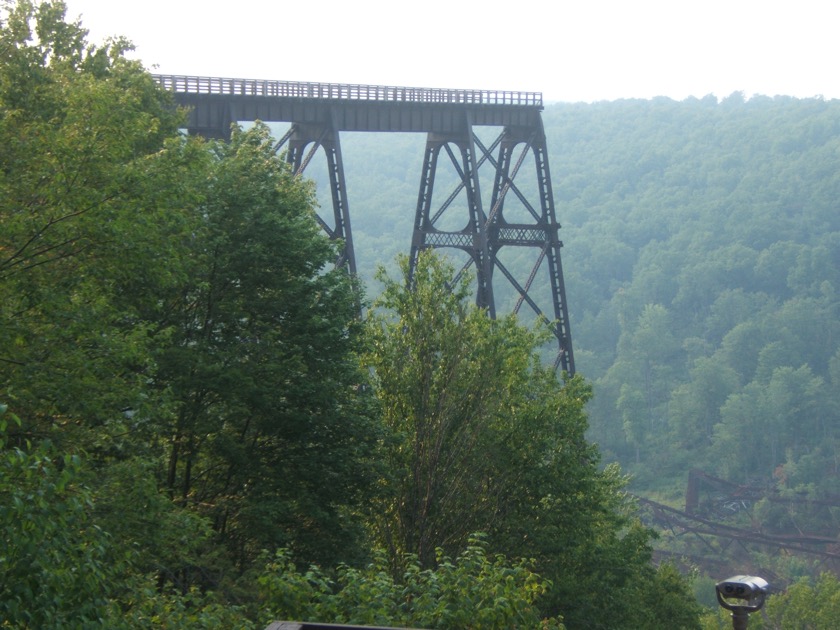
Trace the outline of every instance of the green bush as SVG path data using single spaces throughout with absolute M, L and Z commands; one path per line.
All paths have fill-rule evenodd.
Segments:
M 269 562 L 258 580 L 266 620 L 288 620 L 448 629 L 453 628 L 497 629 L 508 628 L 565 628 L 559 619 L 540 619 L 535 603 L 549 585 L 532 571 L 524 559 L 512 564 L 503 556 L 488 557 L 486 543 L 478 536 L 473 536 L 467 549 L 454 561 L 439 552 L 435 569 L 422 570 L 416 556 L 406 557 L 406 569 L 399 580 L 393 579 L 385 553 L 377 553 L 372 563 L 364 569 L 341 566 L 333 578 L 318 567 L 311 567 L 303 573 L 291 562 L 289 551 L 282 550 Z
M 7 448 L 8 421 L 0 414 L 0 617 L 3 627 L 24 628 L 79 628 L 103 625 L 108 613 L 112 579 L 121 568 L 121 560 L 113 554 L 108 535 L 97 527 L 91 516 L 92 504 L 90 490 L 76 481 L 81 469 L 81 460 L 75 455 L 58 455 L 50 442 Z

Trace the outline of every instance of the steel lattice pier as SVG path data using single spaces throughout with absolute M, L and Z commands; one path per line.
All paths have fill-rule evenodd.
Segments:
M 476 303 L 495 317 L 500 288 L 503 284 L 510 310 L 518 314 L 524 304 L 531 315 L 548 320 L 557 342 L 556 366 L 572 376 L 574 363 L 560 253 L 559 225 L 556 220 L 545 135 L 541 118 L 542 100 L 540 93 L 485 90 L 459 90 L 156 75 L 157 82 L 174 93 L 175 103 L 190 108 L 188 132 L 218 138 L 229 138 L 231 123 L 248 121 L 291 122 L 291 129 L 278 143 L 297 173 L 303 173 L 316 152 L 324 152 L 332 197 L 333 217 L 317 217 L 326 234 L 344 244 L 339 263 L 353 273 L 357 272 L 340 140 L 341 131 L 424 132 L 427 136 L 410 251 L 410 274 L 421 250 L 429 248 L 451 248 L 464 253 L 462 273 L 472 269 L 476 280 Z M 528 248 L 534 252 L 527 277 L 517 277 L 502 253 L 505 248 Z M 483 143 L 478 130 L 487 126 L 502 129 L 492 142 Z M 493 181 L 488 205 L 482 201 L 481 184 Z M 434 190 L 452 184 L 451 194 Z M 548 283 L 534 283 L 540 274 Z M 536 290 L 548 284 L 549 292 Z

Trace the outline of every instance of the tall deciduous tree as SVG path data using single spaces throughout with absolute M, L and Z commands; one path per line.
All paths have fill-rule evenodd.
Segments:
M 651 566 L 650 532 L 635 522 L 621 490 L 625 481 L 614 467 L 600 471 L 598 449 L 584 438 L 587 424 L 584 406 L 592 392 L 578 376 L 563 384 L 537 359 L 542 334 L 519 326 L 513 317 L 491 321 L 486 312 L 468 303 L 466 282 L 455 283 L 453 269 L 431 251 L 420 254 L 410 287 L 406 259 L 401 260 L 402 280 L 381 276 L 386 288 L 370 321 L 371 344 L 367 360 L 375 377 L 375 387 L 391 440 L 383 446 L 390 473 L 381 496 L 373 505 L 372 524 L 377 537 L 397 559 L 401 551 L 418 554 L 424 566 L 434 565 L 433 549 L 459 550 L 472 530 L 487 531 L 491 548 L 510 557 L 535 557 L 537 572 L 552 582 L 545 601 L 544 615 L 561 615 L 568 627 L 614 628 L 667 627 L 659 612 L 637 604 L 642 597 L 654 600 L 658 576 Z M 696 616 L 690 607 L 682 609 L 689 628 Z M 666 579 L 680 584 L 687 595 L 684 582 L 669 575 Z
M 263 547 L 291 546 L 299 558 L 331 564 L 360 551 L 353 543 L 363 527 L 347 515 L 370 480 L 368 453 L 374 434 L 364 377 L 355 358 L 358 293 L 345 273 L 329 270 L 336 252 L 316 226 L 311 188 L 292 175 L 272 150 L 264 126 L 238 135 L 228 147 L 178 136 L 181 116 L 142 65 L 124 58 L 129 44 L 118 39 L 100 48 L 89 44 L 81 24 L 66 21 L 64 2 L 2 2 L 0 48 L 0 400 L 24 420 L 9 436 L 10 445 L 49 436 L 61 453 L 87 452 L 89 486 L 96 501 L 97 525 L 113 532 L 118 544 L 138 551 L 141 570 L 186 577 L 192 564 L 206 569 L 212 558 L 229 554 L 243 566 Z
M 64 21 L 64 2 L 4 2 L 0 15 L 0 241 L 0 393 L 25 419 L 24 430 L 44 434 L 59 426 L 63 436 L 79 440 L 77 428 L 94 427 L 99 431 L 125 408 L 137 404 L 148 363 L 149 337 L 133 306 L 151 294 L 137 287 L 169 282 L 179 274 L 178 258 L 170 255 L 184 230 L 183 189 L 175 181 L 184 168 L 181 144 L 165 149 L 165 139 L 176 134 L 180 116 L 140 63 L 125 60 L 126 41 L 114 41 L 100 48 L 87 44 L 81 25 Z
M 469 290 L 465 281 L 452 287 L 453 270 L 430 252 L 420 255 L 410 289 L 403 281 L 380 274 L 386 288 L 370 319 L 371 348 L 366 360 L 375 375 L 377 392 L 385 423 L 394 437 L 385 454 L 392 475 L 385 499 L 376 507 L 375 526 L 381 540 L 396 558 L 403 553 L 416 553 L 425 566 L 433 562 L 436 547 L 457 551 L 471 532 L 486 528 L 499 510 L 514 471 L 499 466 L 490 458 L 515 428 L 518 415 L 527 405 L 528 375 L 533 359 L 530 352 L 537 338 L 510 318 L 492 321 L 484 311 L 467 305 Z M 405 279 L 409 275 L 405 257 L 399 262 Z
M 352 280 L 343 270 L 330 268 L 337 252 L 313 219 L 313 189 L 274 154 L 267 128 L 260 124 L 247 132 L 234 132 L 231 143 L 215 145 L 203 200 L 196 210 L 203 219 L 191 251 L 192 277 L 173 298 L 170 318 L 174 331 L 157 356 L 156 380 L 171 396 L 171 415 L 168 419 L 168 462 L 165 482 L 175 501 L 208 514 L 238 561 L 246 565 L 261 548 L 291 547 L 302 559 L 329 564 L 347 557 L 356 547 L 349 543 L 360 528 L 345 510 L 358 501 L 372 474 L 368 454 L 375 436 L 373 416 L 367 410 L 365 375 L 359 368 L 357 294 Z

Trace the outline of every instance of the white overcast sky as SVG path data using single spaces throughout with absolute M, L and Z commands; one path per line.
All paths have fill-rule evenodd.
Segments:
M 303 81 L 456 88 L 541 91 L 547 101 L 591 101 L 666 96 L 679 100 L 711 94 L 724 97 L 736 91 L 753 94 L 840 98 L 840 5 L 830 0 L 483 0 L 232 0 L 66 0 L 69 19 L 80 17 L 95 44 L 112 35 L 124 35 L 136 44 L 136 54 L 150 70 L 161 73 Z

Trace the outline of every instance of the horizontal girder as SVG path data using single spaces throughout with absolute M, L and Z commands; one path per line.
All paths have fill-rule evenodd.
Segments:
M 320 124 L 334 124 L 337 131 L 383 132 L 429 132 L 452 133 L 462 128 L 465 112 L 469 113 L 473 125 L 500 126 L 516 125 L 533 126 L 542 109 L 542 97 L 539 93 L 478 90 L 440 90 L 428 88 L 394 88 L 378 86 L 345 86 L 333 84 L 305 84 L 286 82 L 258 82 L 241 79 L 221 79 L 156 75 L 157 82 L 171 91 L 177 104 L 189 108 L 188 128 L 192 132 L 211 137 L 228 137 L 231 123 L 239 121 L 288 122 Z M 278 89 L 259 89 L 264 83 Z M 301 88 L 284 90 L 279 87 L 286 85 Z

